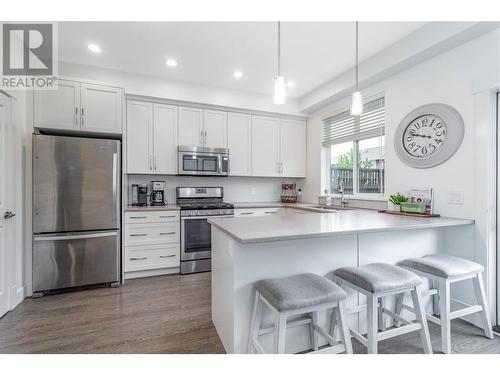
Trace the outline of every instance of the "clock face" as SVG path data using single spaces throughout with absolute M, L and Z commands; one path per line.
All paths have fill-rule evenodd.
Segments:
M 432 156 L 438 152 L 445 144 L 448 136 L 448 130 L 445 122 L 438 116 L 430 114 L 426 114 L 412 120 L 404 130 L 402 142 L 404 150 L 411 156 L 415 158 L 424 159 Z

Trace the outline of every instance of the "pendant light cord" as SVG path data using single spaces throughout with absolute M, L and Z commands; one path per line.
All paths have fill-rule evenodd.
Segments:
M 358 69 L 359 71 L 358 64 L 359 66 L 358 59 L 358 45 L 359 41 L 358 34 L 358 21 L 356 21 L 356 60 L 355 75 L 356 73 L 356 90 L 354 91 L 359 91 L 358 86 L 358 78 L 359 80 L 358 73 Z
M 281 58 L 280 53 L 281 49 L 280 27 L 280 22 L 279 20 L 277 24 L 278 28 L 278 34 L 277 32 L 278 38 L 278 76 L 282 75 L 281 74 L 281 70 L 280 68 L 281 62 Z

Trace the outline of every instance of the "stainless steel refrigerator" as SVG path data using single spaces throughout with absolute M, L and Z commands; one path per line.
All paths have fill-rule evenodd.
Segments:
M 113 286 L 119 285 L 120 275 L 120 167 L 121 143 L 117 140 L 33 134 L 33 292 L 36 297 L 50 290 L 97 284 L 109 283 Z

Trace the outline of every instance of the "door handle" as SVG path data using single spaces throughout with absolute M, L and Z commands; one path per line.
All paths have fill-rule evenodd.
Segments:
M 131 237 L 140 237 L 145 236 L 148 234 L 141 233 L 139 234 L 130 234 Z
M 172 216 L 158 216 L 162 219 L 169 218 L 173 218 L 177 217 L 174 215 L 170 215 Z
M 160 255 L 160 258 L 169 258 L 177 256 L 174 254 L 171 255 L 166 256 L 164 255 Z
M 172 235 L 177 233 L 175 232 L 163 232 L 158 234 L 162 235 Z
M 16 217 L 16 214 L 10 211 L 6 211 L 4 214 L 4 219 L 6 220 L 14 217 L 15 215 Z
M 145 260 L 148 258 L 146 257 L 133 257 L 129 259 L 132 261 L 139 260 Z

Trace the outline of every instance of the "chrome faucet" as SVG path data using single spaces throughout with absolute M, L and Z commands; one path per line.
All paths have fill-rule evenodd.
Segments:
M 340 178 L 339 180 L 338 191 L 341 195 L 340 202 L 340 207 L 341 209 L 345 207 L 345 206 L 348 202 L 348 199 L 345 198 L 344 193 L 345 187 L 343 178 Z

